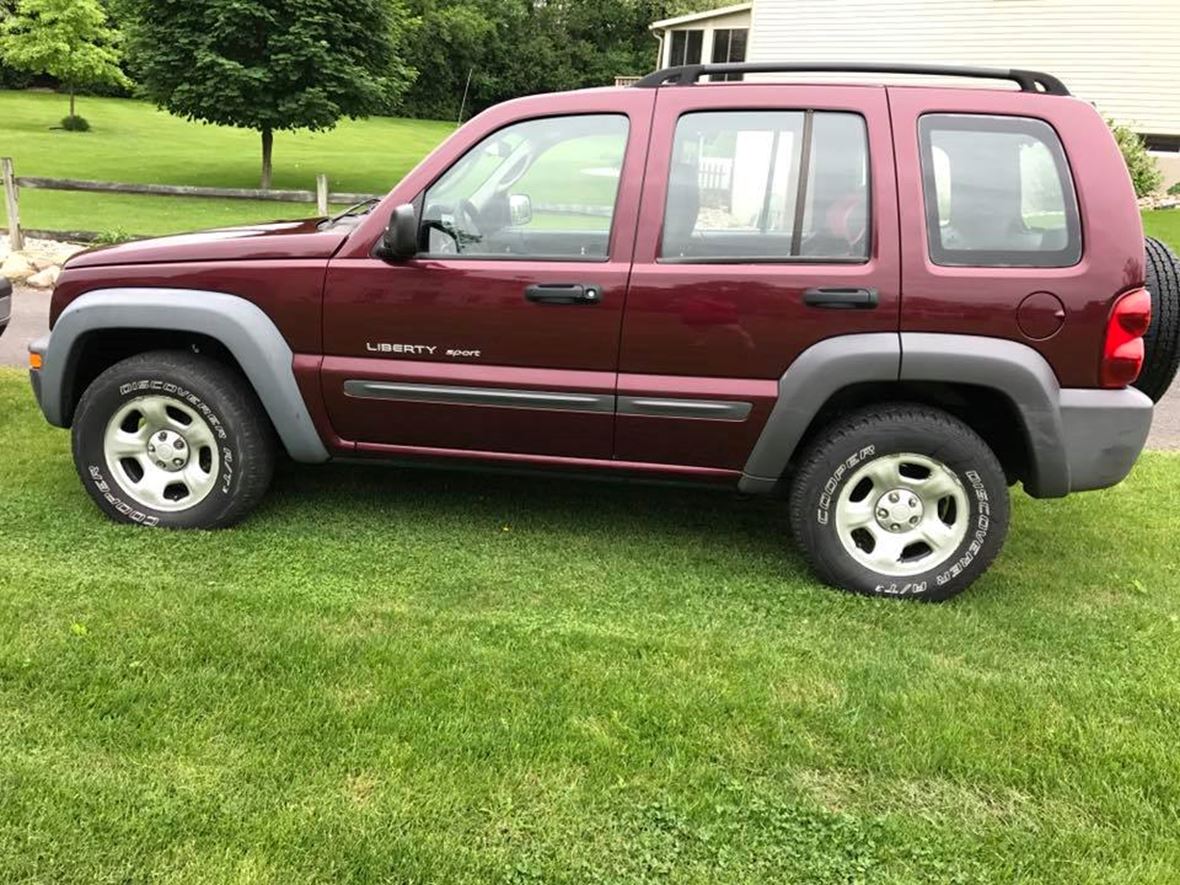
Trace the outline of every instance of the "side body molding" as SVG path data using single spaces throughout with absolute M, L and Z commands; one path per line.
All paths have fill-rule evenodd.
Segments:
M 33 348 L 44 351 L 44 366 L 41 373 L 39 399 L 46 419 L 60 428 L 68 425 L 67 393 L 76 364 L 79 342 L 87 333 L 112 328 L 153 329 L 198 333 L 216 339 L 233 354 L 256 392 L 292 459 L 303 462 L 323 462 L 330 457 L 316 430 L 293 375 L 293 352 L 268 316 L 254 304 L 242 298 L 225 293 L 185 289 L 151 288 L 110 288 L 91 292 L 77 298 L 60 315 L 47 342 L 38 342 Z

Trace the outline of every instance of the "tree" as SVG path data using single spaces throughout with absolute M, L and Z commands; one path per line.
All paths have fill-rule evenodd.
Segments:
M 128 30 L 137 78 L 147 96 L 169 112 L 192 120 L 251 129 L 260 133 L 262 156 L 261 187 L 270 188 L 274 132 L 298 129 L 329 130 L 343 117 L 355 118 L 390 110 L 413 79 L 414 71 L 401 60 L 399 48 L 410 23 L 400 0 L 127 0 L 119 8 L 129 16 Z
M 98 0 L 19 0 L 15 14 L 0 26 L 0 54 L 12 68 L 51 75 L 68 88 L 70 104 L 69 117 L 75 118 L 75 92 L 78 87 L 102 84 L 128 86 L 129 82 L 119 66 L 118 33 L 108 26 L 106 14 Z

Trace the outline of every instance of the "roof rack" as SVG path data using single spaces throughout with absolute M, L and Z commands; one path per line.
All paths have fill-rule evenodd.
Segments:
M 1028 70 L 913 64 L 842 62 L 771 62 L 767 63 L 732 63 L 683 65 L 662 69 L 645 76 L 632 86 L 642 88 L 651 88 L 666 85 L 691 85 L 704 76 L 714 74 L 800 72 L 879 73 L 1009 80 L 1019 85 L 1021 91 L 1067 96 L 1071 93 L 1058 78 L 1049 74 Z

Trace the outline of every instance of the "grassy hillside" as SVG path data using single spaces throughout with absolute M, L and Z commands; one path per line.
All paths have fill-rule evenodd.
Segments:
M 87 134 L 52 129 L 64 114 L 64 98 L 53 94 L 0 91 L 0 155 L 13 156 L 17 175 L 226 187 L 257 187 L 260 169 L 259 135 L 251 131 L 189 123 L 135 100 L 82 98 L 78 108 L 94 128 Z M 328 173 L 332 190 L 385 192 L 455 128 L 450 123 L 373 117 L 363 121 L 344 121 L 331 133 L 276 133 L 273 185 L 277 188 L 313 189 L 316 173 Z M 25 190 L 21 194 L 21 223 L 32 228 L 107 230 L 160 233 L 280 217 L 301 217 L 315 212 L 312 204 L 298 204 L 87 194 Z

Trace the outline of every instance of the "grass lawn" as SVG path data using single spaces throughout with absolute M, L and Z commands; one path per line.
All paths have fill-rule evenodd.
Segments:
M 1143 211 L 1144 228 L 1147 235 L 1155 237 L 1169 244 L 1174 251 L 1180 253 L 1180 210 L 1174 209 L 1170 210 Z
M 12 156 L 17 175 L 208 186 L 257 187 L 260 171 L 260 139 L 256 132 L 187 122 L 139 101 L 83 97 L 77 109 L 94 127 L 90 133 L 73 133 L 55 129 L 65 112 L 65 98 L 47 93 L 0 91 L 0 155 Z M 276 133 L 273 184 L 277 188 L 314 189 L 315 174 L 328 173 L 332 190 L 355 192 L 385 192 L 455 128 L 453 123 L 375 117 L 365 121 L 344 121 L 329 133 Z M 269 219 L 304 217 L 314 214 L 314 204 L 176 198 L 21 190 L 21 222 L 29 228 L 163 233 Z
M 21 373 L 0 369 L 0 879 L 7 881 L 473 881 L 1080 882 L 1173 881 L 1180 866 L 1180 558 L 1180 457 L 1149 454 L 1122 487 L 1048 503 L 1016 495 L 1012 539 L 989 575 L 958 601 L 939 606 L 870 601 L 819 588 L 786 541 L 782 506 L 713 492 L 361 467 L 285 468 L 257 517 L 231 532 L 166 534 L 108 524 L 88 501 L 72 470 L 66 434 L 43 424 Z

